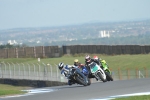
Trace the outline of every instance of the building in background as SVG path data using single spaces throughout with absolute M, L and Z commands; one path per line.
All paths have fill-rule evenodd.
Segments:
M 8 44 L 13 45 L 18 44 L 15 40 L 8 40 Z
M 99 31 L 99 37 L 104 38 L 104 37 L 108 37 L 109 39 L 110 35 L 109 31 L 103 30 L 104 31 Z

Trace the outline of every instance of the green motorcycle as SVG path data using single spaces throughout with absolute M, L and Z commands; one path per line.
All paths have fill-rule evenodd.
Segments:
M 113 81 L 112 74 L 112 73 L 109 69 L 107 64 L 105 60 L 101 60 L 100 62 L 101 62 L 104 72 L 105 72 L 107 81 Z

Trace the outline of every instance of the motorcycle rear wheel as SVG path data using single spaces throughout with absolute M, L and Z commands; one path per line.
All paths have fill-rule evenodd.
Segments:
M 113 81 L 113 79 L 109 72 L 105 72 L 107 80 L 108 81 Z

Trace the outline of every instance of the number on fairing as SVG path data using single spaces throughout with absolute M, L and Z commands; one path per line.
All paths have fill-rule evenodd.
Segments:
M 95 73 L 98 69 L 97 65 L 96 67 L 95 65 L 91 70 L 92 73 Z

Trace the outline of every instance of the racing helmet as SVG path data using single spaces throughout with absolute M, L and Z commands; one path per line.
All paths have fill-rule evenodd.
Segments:
M 58 65 L 58 67 L 61 71 L 64 66 L 64 63 L 60 62 Z
M 93 59 L 98 60 L 98 56 L 93 56 Z
M 76 59 L 75 58 L 74 63 L 78 63 L 78 61 L 80 60 Z
M 74 61 L 74 65 L 77 66 L 78 66 L 79 62 L 78 61 L 80 60 L 76 59 Z
M 88 55 L 85 56 L 85 61 L 88 62 L 92 61 L 91 60 L 90 56 Z

